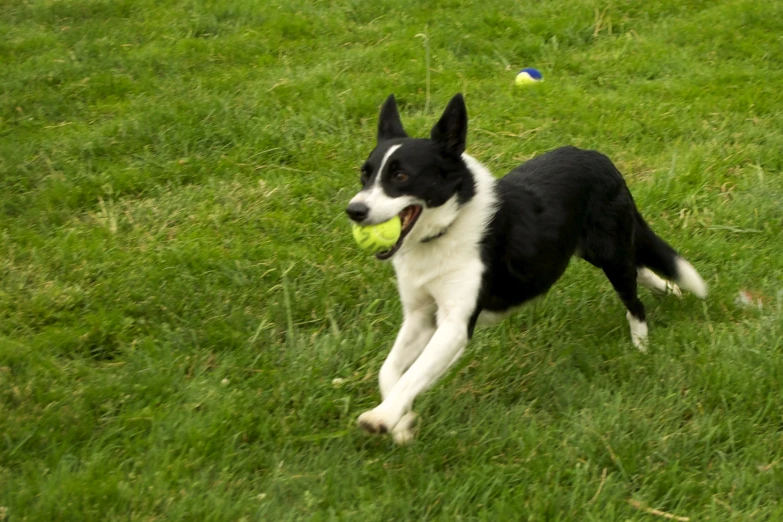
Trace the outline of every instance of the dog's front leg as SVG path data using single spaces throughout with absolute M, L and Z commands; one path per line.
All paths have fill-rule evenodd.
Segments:
M 469 313 L 445 317 L 439 323 L 437 329 L 422 353 L 402 376 L 384 398 L 383 402 L 374 409 L 364 413 L 359 418 L 359 423 L 366 431 L 374 433 L 385 433 L 391 431 L 410 410 L 416 396 L 433 385 L 461 355 L 468 341 L 468 325 Z
M 379 382 L 382 399 L 386 399 L 401 377 L 421 354 L 435 332 L 435 307 L 433 302 L 408 311 L 406 306 L 405 317 L 400 331 L 392 349 L 381 368 L 379 375 Z M 413 411 L 407 411 L 392 431 L 392 436 L 398 444 L 407 444 L 413 441 L 416 432 L 417 416 Z
M 393 346 L 381 368 L 379 375 L 379 385 L 382 398 L 386 399 L 401 377 L 420 355 L 432 337 L 435 331 L 435 309 L 434 304 L 422 306 L 405 312 L 403 323 Z

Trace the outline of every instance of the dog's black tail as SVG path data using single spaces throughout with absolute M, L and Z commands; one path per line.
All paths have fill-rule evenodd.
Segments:
M 681 288 L 689 291 L 702 299 L 706 298 L 708 291 L 707 285 L 692 265 L 667 243 L 654 233 L 638 212 L 636 212 L 635 242 L 636 256 L 636 264 L 650 269 L 666 279 L 676 282 Z

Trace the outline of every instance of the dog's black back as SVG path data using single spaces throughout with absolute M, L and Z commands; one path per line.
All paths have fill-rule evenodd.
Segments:
M 532 159 L 513 170 L 496 184 L 499 206 L 482 246 L 482 257 L 487 267 L 477 309 L 502 312 L 544 293 L 560 278 L 574 254 L 603 269 L 631 313 L 644 322 L 644 309 L 636 295 L 636 272 L 638 266 L 647 266 L 669 278 L 676 279 L 676 252 L 652 232 L 639 214 L 621 173 L 607 157 L 599 152 L 569 147 L 562 147 Z

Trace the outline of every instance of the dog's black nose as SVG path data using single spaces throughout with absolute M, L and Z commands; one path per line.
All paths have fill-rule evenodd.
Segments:
M 354 202 L 349 204 L 346 209 L 346 212 L 351 219 L 356 222 L 361 222 L 368 216 L 369 212 L 369 208 L 366 204 L 358 202 Z

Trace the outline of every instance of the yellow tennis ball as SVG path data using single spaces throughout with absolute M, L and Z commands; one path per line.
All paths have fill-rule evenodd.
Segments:
M 394 246 L 401 234 L 401 221 L 398 215 L 390 220 L 376 225 L 362 226 L 354 223 L 352 229 L 353 236 L 358 245 L 363 249 L 372 253 L 382 252 Z
M 543 81 L 542 74 L 537 69 L 528 67 L 520 71 L 515 78 L 515 84 L 518 86 L 524 86 L 534 84 Z

